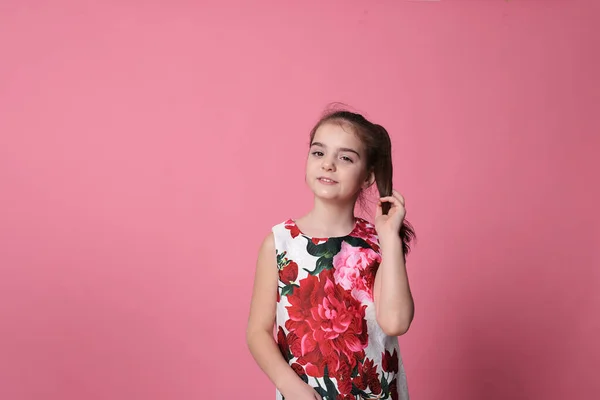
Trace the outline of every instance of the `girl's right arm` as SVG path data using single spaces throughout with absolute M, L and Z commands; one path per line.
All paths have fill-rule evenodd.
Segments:
M 278 272 L 273 234 L 271 233 L 264 240 L 259 251 L 257 263 L 248 323 L 247 327 L 246 338 L 249 349 L 257 364 L 284 396 L 288 399 L 320 399 L 319 395 L 297 375 L 283 357 L 274 339 L 274 328 L 276 312 L 278 284 Z

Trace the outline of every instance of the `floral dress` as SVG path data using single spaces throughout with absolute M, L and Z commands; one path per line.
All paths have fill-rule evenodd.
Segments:
M 397 337 L 387 336 L 378 325 L 373 297 L 373 286 L 376 272 L 381 261 L 378 237 L 372 224 L 361 218 L 356 218 L 354 230 L 344 237 L 311 238 L 300 231 L 294 220 L 290 219 L 273 227 L 279 277 L 277 299 L 276 328 L 277 342 L 282 355 L 300 377 L 317 391 L 324 400 L 355 399 L 380 399 L 409 400 L 406 377 Z M 276 399 L 284 399 L 278 389 Z

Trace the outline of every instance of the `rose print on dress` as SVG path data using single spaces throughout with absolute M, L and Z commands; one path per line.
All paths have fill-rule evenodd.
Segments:
M 370 393 L 377 395 L 381 394 L 382 390 L 382 386 L 377 372 L 377 368 L 373 361 L 374 360 L 366 359 L 364 363 L 360 365 L 359 372 L 357 376 L 353 378 L 353 383 L 357 390 L 361 392 L 362 395 L 366 395 L 366 390 L 370 390 Z
M 371 341 L 378 341 L 385 337 L 378 327 L 372 328 L 366 319 L 367 310 L 373 306 L 373 289 L 375 276 L 381 262 L 379 242 L 373 225 L 361 219 L 357 220 L 354 230 L 344 237 L 313 238 L 304 234 L 299 230 L 294 221 L 290 219 L 280 225 L 280 230 L 276 230 L 281 246 L 276 248 L 278 272 L 279 276 L 277 343 L 283 356 L 299 377 L 317 391 L 324 400 L 364 399 L 391 400 L 408 399 L 405 389 L 399 390 L 399 381 L 405 387 L 403 371 L 399 371 L 399 354 L 388 339 L 378 344 L 385 351 L 373 356 L 367 351 Z M 371 339 L 369 329 L 378 329 L 377 334 Z M 295 245 L 292 258 L 287 253 Z
M 298 277 L 298 266 L 296 262 L 290 260 L 286 257 L 287 253 L 285 251 L 281 253 L 277 252 L 276 254 L 279 273 L 279 281 L 285 286 L 280 287 L 281 291 L 281 296 L 287 295 L 293 292 L 294 288 L 298 287 L 297 283 L 295 283 Z M 279 291 L 278 293 L 278 302 L 279 300 Z
M 343 241 L 340 251 L 333 257 L 334 276 L 337 283 L 341 285 L 344 289 L 352 292 L 352 295 L 360 301 L 373 301 L 373 295 L 372 290 L 376 271 L 381 261 L 380 255 L 370 248 L 359 247 L 355 247 Z
M 287 307 L 289 318 L 284 325 L 289 333 L 288 338 L 292 354 L 296 357 L 299 364 L 304 366 L 307 375 L 315 377 L 324 377 L 326 366 L 329 371 L 338 371 L 341 365 L 346 365 L 353 369 L 364 356 L 364 349 L 367 345 L 368 340 L 366 320 L 364 319 L 366 306 L 358 301 L 336 283 L 331 270 L 325 270 L 318 277 L 311 275 L 300 281 L 300 285 L 292 294 L 288 295 L 288 300 L 291 305 Z
M 382 357 L 382 365 L 383 371 L 396 373 L 398 372 L 399 360 L 398 355 L 396 350 L 395 348 L 392 355 L 387 349 L 383 354 Z
M 379 249 L 378 238 L 375 229 L 373 225 L 367 222 L 364 222 L 357 224 L 355 229 L 351 235 L 365 240 L 374 251 L 379 252 L 380 248 Z
M 331 238 L 322 243 L 318 244 L 311 240 L 308 240 L 306 251 L 311 255 L 317 257 L 315 269 L 311 271 L 307 270 L 306 271 L 313 275 L 318 275 L 321 271 L 334 268 L 333 259 L 341 250 L 343 244 L 347 244 L 357 248 L 372 249 L 370 245 L 363 239 L 351 236 L 348 236 L 340 238 Z
M 285 227 L 286 229 L 290 230 L 290 234 L 292 238 L 294 238 L 301 234 L 301 233 L 294 221 L 290 220 L 288 220 L 287 222 L 286 220 Z

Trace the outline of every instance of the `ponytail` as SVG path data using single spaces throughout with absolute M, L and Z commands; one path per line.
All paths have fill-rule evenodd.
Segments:
M 373 167 L 376 185 L 379 192 L 380 197 L 392 196 L 393 184 L 393 166 L 391 154 L 391 142 L 390 137 L 386 129 L 380 125 L 373 124 L 375 133 L 378 137 L 379 146 L 376 147 L 373 156 Z M 410 251 L 410 243 L 416 236 L 412 225 L 405 219 L 402 224 L 399 233 L 403 247 L 403 252 L 405 257 Z M 386 214 L 390 211 L 391 203 L 382 203 L 382 214 Z

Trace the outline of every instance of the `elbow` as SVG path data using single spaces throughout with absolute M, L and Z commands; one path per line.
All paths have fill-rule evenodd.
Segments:
M 247 331 L 246 334 L 246 346 L 247 350 L 254 359 L 256 357 L 257 341 L 257 336 L 258 336 L 256 331 Z
M 381 325 L 382 331 L 388 336 L 401 336 L 407 333 L 410 327 L 410 323 L 408 322 L 399 322 L 385 325 Z
M 377 309 L 376 316 L 377 322 L 384 333 L 388 336 L 401 336 L 407 333 L 412 323 L 414 316 L 414 306 L 412 302 L 406 307 L 402 307 L 398 309 Z
M 256 336 L 256 329 L 252 329 L 249 327 L 247 327 L 246 332 L 245 338 L 246 340 L 246 344 L 250 351 L 252 351 L 253 344 L 255 336 Z
M 246 330 L 246 336 L 245 334 L 246 344 L 249 348 L 250 347 L 251 341 L 252 336 L 250 331 L 248 330 Z
M 249 327 L 246 331 L 246 345 L 250 352 L 253 353 L 258 343 L 264 340 L 264 338 L 272 338 L 268 330 L 262 329 L 259 327 Z
M 382 318 L 378 318 L 378 323 L 384 333 L 388 336 L 401 336 L 407 333 L 410 328 L 412 321 L 412 316 L 408 316 L 404 317 L 400 316 L 395 317 L 397 318 L 388 318 L 384 319 Z

